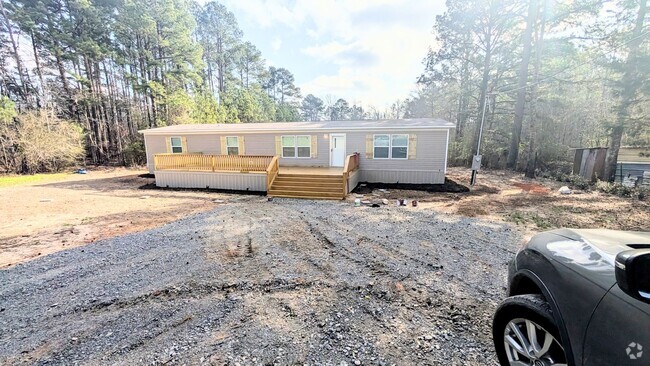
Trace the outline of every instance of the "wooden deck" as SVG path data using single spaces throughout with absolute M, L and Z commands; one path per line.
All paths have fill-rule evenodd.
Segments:
M 358 172 L 359 164 L 358 154 L 347 155 L 344 167 L 293 167 L 279 166 L 279 156 L 223 155 L 193 154 L 154 154 L 155 171 L 172 174 L 182 174 L 188 172 L 183 178 L 190 181 L 188 186 L 198 186 L 198 175 L 208 173 L 225 175 L 230 174 L 241 178 L 257 173 L 266 175 L 265 185 L 268 196 L 317 199 L 344 199 L 349 190 L 349 178 Z M 220 183 L 211 182 L 210 186 L 215 189 Z M 204 175 L 201 186 L 207 186 Z

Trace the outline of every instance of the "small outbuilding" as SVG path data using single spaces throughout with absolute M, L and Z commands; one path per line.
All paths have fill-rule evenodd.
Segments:
M 573 174 L 578 175 L 590 181 L 595 181 L 604 177 L 606 157 L 608 148 L 604 147 L 596 147 L 594 148 L 579 148 L 575 149 L 575 152 L 573 168 Z
M 455 128 L 455 124 L 439 119 L 425 118 L 423 119 L 306 122 L 177 125 L 143 130 L 149 171 L 155 175 L 157 185 L 163 187 L 204 188 L 265 192 L 272 197 L 343 198 L 360 182 L 393 183 L 444 184 L 450 131 Z
M 639 185 L 650 186 L 650 147 L 646 146 L 644 147 L 621 147 L 619 151 L 616 175 L 616 182 L 620 182 L 627 186 L 637 186 Z

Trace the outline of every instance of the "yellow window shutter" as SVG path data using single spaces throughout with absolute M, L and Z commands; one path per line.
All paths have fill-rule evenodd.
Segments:
M 172 153 L 171 140 L 171 138 L 169 137 L 165 137 L 166 141 L 166 152 L 168 153 Z
M 318 136 L 316 135 L 312 135 L 311 138 L 311 158 L 317 158 L 317 144 Z
M 239 155 L 245 155 L 245 140 L 244 136 L 238 136 L 238 145 Z
M 281 157 L 282 155 L 282 149 L 281 140 L 281 136 L 275 136 L 275 154 Z
M 221 155 L 227 155 L 227 149 L 226 136 L 220 136 L 220 149 Z
M 370 134 L 366 136 L 366 158 L 369 159 L 373 159 L 373 135 L 370 135 Z
M 415 134 L 410 134 L 409 137 L 408 155 L 408 159 L 416 159 L 417 143 L 417 135 Z
M 181 137 L 182 154 L 183 153 L 188 153 L 187 142 L 187 141 L 186 137 Z

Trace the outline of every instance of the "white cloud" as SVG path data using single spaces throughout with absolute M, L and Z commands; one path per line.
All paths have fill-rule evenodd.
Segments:
M 318 60 L 331 62 L 338 65 L 362 65 L 365 67 L 373 66 L 377 61 L 377 56 L 372 50 L 365 47 L 357 42 L 353 42 L 348 44 L 345 44 L 335 41 L 320 45 L 307 47 L 302 50 L 303 53 Z
M 427 49 L 433 45 L 434 39 L 430 34 L 400 26 L 395 26 L 384 30 L 357 33 L 355 41 L 345 44 L 336 41 L 306 48 L 302 51 L 320 62 L 329 62 L 340 65 L 336 74 L 320 76 L 301 85 L 301 89 L 319 95 L 330 93 L 347 98 L 356 98 L 367 104 L 385 106 L 397 99 L 405 99 L 414 87 L 415 81 L 423 69 L 421 61 L 425 56 Z M 352 53 L 353 49 L 371 54 L 372 58 L 366 57 L 365 53 Z
M 297 26 L 301 23 L 303 18 L 297 13 L 286 5 L 286 1 L 278 0 L 247 0 L 245 1 L 236 0 L 232 1 L 223 1 L 229 8 L 237 8 L 247 15 L 253 22 L 263 27 L 268 27 L 279 24 L 283 24 L 289 26 Z
M 282 39 L 278 37 L 277 37 L 272 41 L 271 46 L 274 51 L 274 52 L 278 52 L 281 49 L 282 45 Z
M 425 1 L 417 0 L 357 0 L 353 1 L 333 0 L 290 1 L 272 0 L 248 0 L 244 1 L 233 1 L 229 6 L 238 8 L 254 23 L 264 27 L 285 27 L 290 30 L 301 32 L 310 45 L 300 50 L 307 60 L 312 60 L 315 68 L 324 65 L 335 65 L 334 72 L 320 75 L 299 85 L 304 94 L 311 93 L 319 96 L 332 95 L 345 98 L 349 101 L 359 100 L 368 105 L 386 106 L 397 99 L 406 98 L 415 86 L 415 81 L 423 69 L 422 60 L 426 55 L 427 49 L 433 46 L 435 40 L 431 32 L 436 16 L 444 11 L 444 0 Z M 294 46 L 287 44 L 285 49 Z

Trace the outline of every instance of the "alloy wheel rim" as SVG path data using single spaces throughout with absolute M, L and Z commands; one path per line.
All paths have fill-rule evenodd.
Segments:
M 510 366 L 558 366 L 567 365 L 566 357 L 563 347 L 552 334 L 536 323 L 528 319 L 518 318 L 510 321 L 506 326 L 504 332 L 504 339 L 505 349 Z

